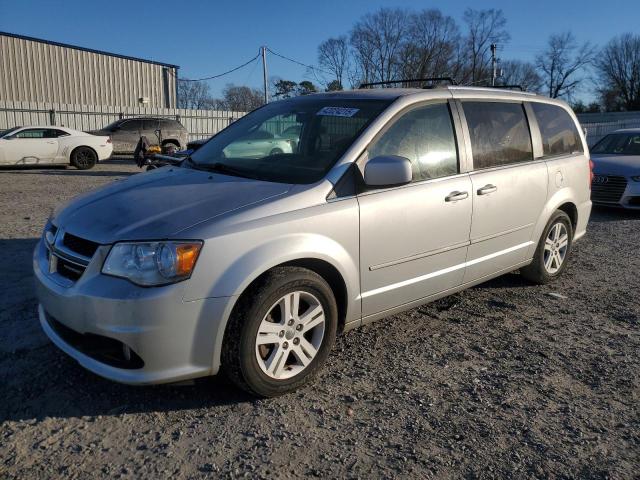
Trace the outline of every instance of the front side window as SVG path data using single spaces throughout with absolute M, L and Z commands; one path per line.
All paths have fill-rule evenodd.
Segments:
M 216 135 L 194 153 L 185 166 L 267 181 L 287 183 L 314 183 L 323 177 L 369 124 L 390 104 L 391 100 L 360 100 L 317 98 L 310 96 L 275 102 L 271 103 L 244 116 Z
M 121 129 L 125 131 L 137 131 L 141 129 L 142 127 L 142 121 L 140 120 L 130 120 L 126 121 L 120 125 Z
M 593 147 L 591 149 L 591 153 L 596 154 L 636 155 L 640 155 L 640 133 L 613 133 L 606 136 Z
M 464 101 L 462 104 L 469 130 L 472 149 L 474 169 L 483 169 L 533 160 L 533 155 L 532 143 L 528 124 L 522 103 Z
M 539 127 L 542 139 L 544 156 L 569 155 L 573 153 L 583 152 L 582 142 L 574 122 L 568 113 L 562 108 L 554 105 L 539 103 L 532 103 L 532 108 L 535 114 Z
M 412 163 L 413 182 L 453 175 L 458 173 L 458 160 L 456 142 L 449 109 L 447 103 L 440 103 L 417 108 L 403 115 L 368 148 L 368 158 L 386 155 L 395 155 L 408 158 Z
M 47 138 L 48 129 L 27 129 L 21 131 L 16 134 L 16 138 L 29 139 L 36 139 Z

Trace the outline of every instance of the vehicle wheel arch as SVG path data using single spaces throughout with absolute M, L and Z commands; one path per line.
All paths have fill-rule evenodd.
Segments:
M 220 355 L 229 320 L 234 310 L 243 296 L 250 294 L 253 288 L 260 283 L 261 279 L 274 269 L 288 266 L 306 268 L 320 275 L 330 286 L 334 294 L 338 308 L 338 333 L 343 332 L 345 327 L 348 314 L 349 303 L 349 293 L 344 275 L 336 266 L 328 260 L 323 258 L 310 256 L 301 256 L 297 258 L 284 260 L 264 268 L 260 272 L 253 275 L 238 289 L 238 293 L 230 297 L 229 302 L 224 312 L 223 318 L 219 325 L 215 339 L 216 343 L 212 369 L 214 373 L 219 370 L 221 360 Z
M 73 159 L 73 155 L 78 149 L 82 148 L 86 148 L 92 151 L 96 156 L 96 163 L 99 163 L 100 161 L 98 153 L 94 148 L 88 145 L 77 145 L 69 152 L 69 156 L 68 158 L 70 165 Z
M 551 216 L 558 210 L 565 212 L 571 220 L 572 226 L 575 232 L 578 221 L 578 209 L 575 201 L 576 193 L 572 188 L 564 188 L 556 192 L 547 202 L 545 207 L 541 213 L 535 226 L 531 238 L 532 244 L 529 248 L 529 258 L 533 257 L 538 241 Z

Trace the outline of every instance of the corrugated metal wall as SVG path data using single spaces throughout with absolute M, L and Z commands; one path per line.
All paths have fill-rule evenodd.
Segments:
M 176 107 L 176 69 L 168 66 L 114 56 L 32 40 L 0 34 L 0 101 L 56 102 L 66 104 L 128 106 L 139 106 L 139 97 L 148 97 L 148 107 Z
M 178 119 L 185 127 L 189 133 L 191 139 L 208 138 L 245 114 L 245 112 L 206 110 L 170 109 L 151 107 L 88 106 L 54 103 L 16 102 L 0 100 L 0 130 L 11 128 L 15 126 L 40 125 L 55 125 L 64 126 L 82 131 L 97 130 L 118 119 L 142 116 L 164 117 Z

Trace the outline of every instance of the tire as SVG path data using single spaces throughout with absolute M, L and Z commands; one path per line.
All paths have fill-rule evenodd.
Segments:
M 558 210 L 551 217 L 545 228 L 537 246 L 532 263 L 520 270 L 523 277 L 532 282 L 538 284 L 546 284 L 552 282 L 564 272 L 571 252 L 573 236 L 573 229 L 571 221 L 569 217 L 565 212 Z
M 97 164 L 98 158 L 96 152 L 92 149 L 88 147 L 79 147 L 72 151 L 71 158 L 71 164 L 79 170 L 87 170 L 92 168 Z
M 282 149 L 278 148 L 275 148 L 271 150 L 269 155 L 272 156 L 282 154 L 284 153 Z
M 273 397 L 291 392 L 308 383 L 324 364 L 335 341 L 338 322 L 338 313 L 335 299 L 331 288 L 321 276 L 307 269 L 296 267 L 278 267 L 264 274 L 251 289 L 242 295 L 229 320 L 222 347 L 222 370 L 239 387 L 258 397 Z M 293 306 L 297 294 L 299 309 L 290 309 L 291 315 L 284 315 L 288 305 Z M 318 314 L 320 308 L 324 316 Z
M 174 148 L 176 152 L 180 150 L 180 147 L 176 142 L 172 141 L 167 141 L 163 143 L 162 148 L 162 149 L 164 153 L 169 153 L 166 151 L 170 148 Z

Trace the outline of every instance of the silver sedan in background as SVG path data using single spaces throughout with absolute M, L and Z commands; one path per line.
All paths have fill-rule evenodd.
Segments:
M 640 209 L 640 128 L 617 130 L 605 136 L 591 150 L 591 158 L 594 164 L 592 186 L 592 201 L 597 204 L 636 209 Z

